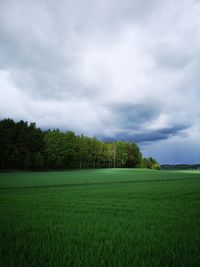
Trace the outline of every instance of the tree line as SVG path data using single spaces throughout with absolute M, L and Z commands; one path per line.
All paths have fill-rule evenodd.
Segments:
M 0 170 L 7 170 L 11 169 L 28 170 L 69 169 L 96 168 L 105 168 L 126 167 L 135 168 L 139 167 L 159 169 L 161 167 L 156 160 L 152 158 L 143 158 L 139 148 L 137 144 L 129 142 L 119 141 L 110 143 L 98 140 L 94 137 L 89 137 L 82 135 L 77 135 L 71 131 L 63 132 L 58 129 L 44 131 L 37 127 L 35 123 L 29 123 L 22 120 L 17 122 L 11 119 L 5 119 L 0 121 Z

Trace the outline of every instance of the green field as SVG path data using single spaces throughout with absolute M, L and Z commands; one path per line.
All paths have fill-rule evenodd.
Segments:
M 99 170 L 92 170 L 61 172 L 44 172 L 0 173 L 0 266 L 79 266 L 120 266 L 146 266 L 150 267 L 181 266 L 200 266 L 200 171 L 159 171 L 135 169 L 103 169 Z

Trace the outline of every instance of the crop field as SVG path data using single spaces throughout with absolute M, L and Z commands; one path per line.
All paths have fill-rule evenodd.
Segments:
M 138 169 L 99 169 L 91 170 L 60 172 L 32 172 L 0 173 L 0 267 L 22 266 L 83 266 L 87 267 L 94 266 L 108 266 L 119 267 L 126 266 L 171 267 L 175 266 L 186 267 L 192 266 L 200 267 L 200 171 L 158 171 Z

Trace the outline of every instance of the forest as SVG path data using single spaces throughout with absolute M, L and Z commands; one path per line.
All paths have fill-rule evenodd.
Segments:
M 0 121 L 0 170 L 45 170 L 97 168 L 139 168 L 137 167 L 156 169 L 160 169 L 159 163 L 151 157 L 149 158 L 143 158 L 141 151 L 136 143 L 122 141 L 110 142 L 99 141 L 96 137 L 90 137 L 82 135 L 77 135 L 72 131 L 63 132 L 58 129 L 50 130 L 45 131 L 37 127 L 35 123 L 29 123 L 23 120 L 16 122 L 12 119 L 4 119 Z

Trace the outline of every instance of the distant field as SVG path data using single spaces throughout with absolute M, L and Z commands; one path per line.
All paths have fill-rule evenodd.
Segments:
M 200 171 L 157 171 L 137 169 L 101 169 L 92 170 L 61 172 L 36 172 L 0 173 L 0 266 L 88 266 L 114 266 L 146 266 L 150 267 L 181 266 L 200 266 Z

